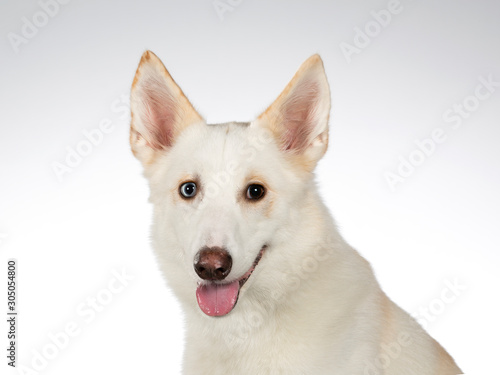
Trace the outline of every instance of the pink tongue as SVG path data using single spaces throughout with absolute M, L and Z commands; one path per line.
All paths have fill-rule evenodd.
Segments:
M 222 316 L 228 314 L 234 307 L 237 301 L 239 292 L 239 281 L 235 281 L 228 284 L 211 284 L 198 286 L 196 293 L 197 299 L 199 306 L 204 313 L 210 316 Z

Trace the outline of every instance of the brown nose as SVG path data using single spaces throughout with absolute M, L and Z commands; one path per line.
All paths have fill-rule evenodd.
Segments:
M 195 257 L 194 266 L 196 272 L 201 279 L 212 281 L 219 281 L 225 279 L 231 270 L 232 264 L 232 259 L 230 255 L 226 250 L 219 247 L 204 247 L 199 251 Z

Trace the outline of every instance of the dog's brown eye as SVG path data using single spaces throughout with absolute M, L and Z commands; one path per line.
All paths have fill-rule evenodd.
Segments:
M 265 194 L 265 189 L 262 185 L 256 184 L 252 184 L 248 186 L 246 194 L 246 198 L 250 200 L 258 200 L 262 198 Z
M 185 198 L 188 199 L 192 198 L 196 195 L 197 191 L 197 187 L 195 183 L 193 182 L 186 182 L 181 185 L 179 189 L 180 194 Z

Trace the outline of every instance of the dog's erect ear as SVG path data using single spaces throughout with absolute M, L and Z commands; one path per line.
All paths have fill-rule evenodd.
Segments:
M 133 83 L 131 93 L 131 112 L 132 116 L 130 138 L 131 147 L 134 154 L 144 165 L 151 162 L 158 151 L 165 150 L 172 146 L 176 137 L 186 126 L 204 121 L 193 107 L 182 91 L 172 78 L 159 58 L 148 50 L 142 56 Z
M 328 123 L 330 108 L 330 92 L 322 61 L 319 55 L 313 55 L 303 63 L 293 78 L 273 104 L 257 119 L 256 124 L 267 128 L 272 132 L 282 151 L 298 159 L 299 164 L 303 166 L 310 172 L 326 151 L 328 143 Z

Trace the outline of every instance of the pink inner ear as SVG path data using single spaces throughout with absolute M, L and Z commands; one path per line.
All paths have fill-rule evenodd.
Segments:
M 160 149 L 171 146 L 173 141 L 175 123 L 177 115 L 175 103 L 172 95 L 164 85 L 156 80 L 151 78 L 142 84 L 142 100 L 144 107 L 144 117 L 142 120 L 148 134 L 145 136 L 150 146 L 156 149 Z
M 282 150 L 302 151 L 305 150 L 312 140 L 310 138 L 316 124 L 314 122 L 314 113 L 319 97 L 319 88 L 317 83 L 305 80 L 297 85 L 293 90 L 290 97 L 288 97 L 282 107 L 284 132 L 282 136 Z

